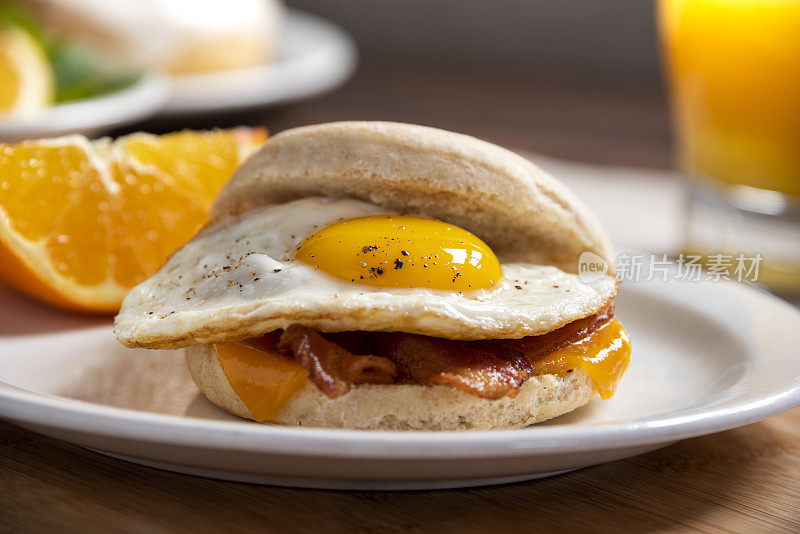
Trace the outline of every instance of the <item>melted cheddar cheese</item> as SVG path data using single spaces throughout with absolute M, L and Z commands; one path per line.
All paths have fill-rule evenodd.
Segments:
M 615 318 L 602 325 L 585 338 L 553 352 L 533 362 L 534 375 L 554 374 L 559 375 L 571 372 L 578 367 L 585 370 L 594 383 L 601 397 L 605 400 L 609 399 L 614 395 L 617 386 L 629 363 L 630 357 L 630 339 L 626 331 Z
M 258 349 L 235 343 L 216 344 L 216 350 L 219 363 L 231 386 L 256 420 L 261 421 L 274 419 L 289 399 L 309 381 L 305 369 L 295 362 L 262 345 Z
M 276 352 L 273 348 L 273 337 L 268 340 L 252 340 L 247 346 L 235 343 L 217 344 L 216 350 L 219 363 L 232 388 L 244 403 L 256 420 L 267 421 L 275 419 L 289 399 L 309 382 L 306 371 L 298 364 Z M 533 364 L 534 375 L 554 374 L 565 375 L 579 368 L 586 371 L 603 399 L 610 399 L 613 395 L 630 359 L 630 338 L 618 320 L 612 319 L 602 325 L 584 338 L 578 341 L 535 360 Z

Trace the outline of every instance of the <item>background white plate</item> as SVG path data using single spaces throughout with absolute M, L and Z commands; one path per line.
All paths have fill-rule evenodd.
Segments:
M 256 106 L 275 105 L 310 97 L 334 88 L 345 81 L 354 70 L 357 57 L 356 48 L 351 38 L 340 28 L 318 17 L 294 10 L 287 10 L 280 39 L 279 54 L 275 61 L 259 67 L 214 73 L 183 76 L 172 78 L 172 93 L 164 114 L 192 114 L 231 111 Z
M 61 136 L 70 133 L 80 133 L 92 138 L 114 128 L 145 119 L 160 110 L 164 105 L 169 95 L 169 85 L 164 78 L 154 75 L 148 75 L 142 77 L 137 83 L 125 89 L 98 97 L 62 104 L 46 109 L 36 116 L 23 118 L 0 118 L 0 141 L 15 142 L 30 139 Z
M 2 295 L 7 321 L 0 343 L 0 416 L 26 428 L 133 461 L 182 472 L 243 481 L 309 487 L 356 489 L 414 489 L 468 486 L 533 478 L 635 455 L 687 438 L 750 423 L 800 404 L 800 361 L 795 333 L 800 331 L 800 313 L 786 303 L 747 286 L 731 283 L 628 283 L 618 299 L 618 315 L 630 332 L 633 343 L 633 360 L 616 396 L 610 401 L 596 400 L 569 415 L 522 430 L 470 432 L 371 432 L 277 427 L 240 420 L 220 411 L 199 395 L 188 377 L 180 351 L 125 350 L 115 342 L 108 321 L 87 323 L 37 306 L 9 293 Z
M 26 139 L 54 137 L 71 133 L 80 133 L 94 138 L 112 129 L 148 118 L 158 113 L 162 115 L 192 115 L 233 111 L 259 106 L 278 105 L 311 97 L 330 90 L 341 84 L 352 74 L 357 62 L 356 48 L 352 40 L 343 30 L 321 18 L 294 10 L 287 10 L 281 34 L 278 57 L 272 62 L 259 67 L 214 73 L 168 78 L 152 74 L 145 76 L 136 84 L 124 90 L 99 97 L 55 106 L 34 117 L 22 119 L 0 118 L 0 141 L 17 142 Z

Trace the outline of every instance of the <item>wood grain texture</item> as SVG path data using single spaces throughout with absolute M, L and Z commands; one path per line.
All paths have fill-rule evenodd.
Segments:
M 316 532 L 437 532 L 482 533 L 504 531 L 527 532 L 800 532 L 800 408 L 756 424 L 709 436 L 684 441 L 652 453 L 543 480 L 484 488 L 422 492 L 341 492 L 277 488 L 211 480 L 175 474 L 122 462 L 0 422 L 0 532 Z M 660 89 L 644 87 L 609 87 L 600 82 L 571 81 L 545 82 L 505 74 L 453 72 L 413 67 L 366 66 L 345 88 L 312 102 L 277 110 L 195 120 L 191 126 L 265 123 L 274 131 L 297 125 L 341 119 L 386 119 L 420 123 L 467 132 L 505 145 L 592 162 L 669 167 L 668 123 Z M 131 129 L 168 130 L 188 124 L 163 122 L 135 126 Z
M 800 532 L 800 408 L 760 423 L 714 435 L 688 440 L 648 454 L 543 480 L 485 488 L 413 492 L 342 492 L 278 488 L 203 479 L 137 466 L 0 423 L 0 530 L 11 532 L 55 530 L 62 532 L 103 532 L 110 528 L 119 532 L 249 532 L 255 529 L 272 532 L 494 532 L 504 530 L 524 532 L 554 531 L 595 532 Z

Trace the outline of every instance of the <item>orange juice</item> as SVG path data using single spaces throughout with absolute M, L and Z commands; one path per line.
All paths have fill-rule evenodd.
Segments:
M 743 185 L 800 197 L 800 0 L 661 0 L 659 6 L 660 31 L 665 48 L 667 69 L 672 95 L 679 163 L 691 176 L 709 178 L 723 183 Z

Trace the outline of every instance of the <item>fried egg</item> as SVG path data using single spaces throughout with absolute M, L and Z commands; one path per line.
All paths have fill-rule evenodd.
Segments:
M 258 208 L 216 221 L 170 258 L 162 270 L 130 292 L 115 323 L 119 339 L 128 346 L 169 347 L 255 337 L 297 322 L 324 332 L 355 331 L 398 331 L 462 340 L 518 338 L 547 332 L 598 311 L 613 299 L 618 285 L 610 275 L 588 284 L 556 267 L 518 263 L 504 263 L 480 237 L 451 224 L 415 214 L 400 214 L 360 200 L 311 197 Z

